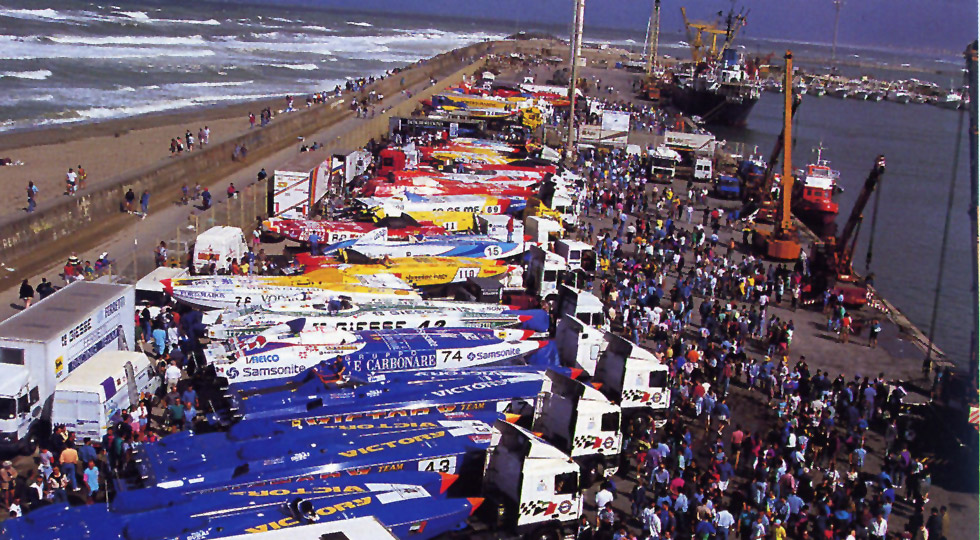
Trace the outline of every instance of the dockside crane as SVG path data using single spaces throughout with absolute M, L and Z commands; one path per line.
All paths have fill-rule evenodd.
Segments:
M 801 251 L 799 240 L 799 234 L 792 221 L 791 204 L 793 182 L 791 149 L 792 145 L 793 83 L 792 51 L 787 51 L 785 56 L 786 70 L 784 89 L 784 111 L 783 142 L 782 146 L 783 160 L 780 197 L 776 204 L 776 218 L 770 229 L 761 227 L 757 223 L 754 235 L 756 245 L 768 258 L 786 261 L 798 259 Z

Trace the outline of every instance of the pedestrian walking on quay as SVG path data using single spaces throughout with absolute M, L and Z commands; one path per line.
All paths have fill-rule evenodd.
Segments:
M 128 214 L 133 212 L 133 206 L 136 197 L 134 192 L 131 187 L 127 192 L 124 197 L 125 203 L 125 210 Z
M 19 292 L 19 297 L 24 304 L 25 309 L 29 308 L 33 300 L 35 294 L 35 290 L 29 283 L 27 279 L 23 279 Z

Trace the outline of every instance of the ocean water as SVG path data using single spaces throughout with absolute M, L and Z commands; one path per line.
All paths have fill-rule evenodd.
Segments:
M 843 226 L 878 154 L 886 157 L 886 172 L 880 185 L 880 199 L 870 272 L 875 272 L 877 288 L 927 334 L 935 296 L 939 260 L 960 112 L 928 105 L 902 104 L 805 96 L 794 121 L 793 166 L 798 169 L 815 160 L 818 144 L 824 146 L 822 157 L 841 173 L 841 183 L 845 191 L 837 197 L 840 207 L 838 226 Z M 945 270 L 935 337 L 936 344 L 959 366 L 966 367 L 970 351 L 972 313 L 970 227 L 968 215 L 969 195 L 969 140 L 966 132 L 967 116 L 962 135 Z M 782 95 L 765 92 L 750 116 L 747 130 L 715 130 L 720 139 L 743 142 L 749 152 L 755 147 L 767 157 L 782 126 Z M 854 269 L 866 274 L 865 263 L 873 213 L 873 198 L 866 208 L 854 259 Z
M 348 77 L 376 74 L 477 41 L 504 37 L 503 32 L 464 22 L 391 17 L 289 8 L 222 5 L 192 2 L 83 2 L 76 0 L 0 0 L 0 130 L 93 120 L 334 88 Z

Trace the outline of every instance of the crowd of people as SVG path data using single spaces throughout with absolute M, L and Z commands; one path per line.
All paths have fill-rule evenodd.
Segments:
M 195 144 L 201 150 L 210 143 L 210 128 L 205 125 L 199 129 L 196 138 L 190 129 L 186 130 L 183 137 L 179 136 L 171 139 L 170 144 L 171 157 L 181 154 L 185 151 L 192 152 L 195 148 Z
M 737 216 L 711 203 L 703 191 L 689 184 L 686 198 L 670 187 L 649 184 L 640 156 L 584 150 L 576 166 L 586 180 L 580 200 L 587 223 L 579 233 L 594 244 L 603 268 L 597 287 L 614 330 L 655 352 L 670 368 L 673 400 L 664 427 L 631 425 L 618 478 L 614 477 L 596 494 L 594 518 L 583 519 L 578 538 L 647 539 L 817 539 L 840 540 L 899 538 L 946 539 L 950 521 L 945 507 L 927 509 L 930 478 L 927 465 L 913 454 L 916 430 L 904 412 L 905 389 L 884 379 L 832 373 L 811 367 L 804 352 L 793 347 L 793 312 L 804 307 L 800 294 L 811 278 L 807 258 L 788 264 L 771 264 L 740 251 Z M 823 301 L 831 330 L 851 335 L 858 329 L 843 320 L 850 317 L 840 298 L 828 294 Z M 625 495 L 614 485 L 624 480 L 635 486 L 629 493 L 629 512 L 618 511 L 612 501 Z M 896 506 L 910 517 L 904 530 L 888 525 Z M 868 346 L 874 343 L 881 326 L 876 319 L 869 326 Z M 885 440 L 876 451 L 870 439 Z

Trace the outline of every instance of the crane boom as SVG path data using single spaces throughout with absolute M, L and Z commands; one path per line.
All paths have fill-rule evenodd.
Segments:
M 884 155 L 879 155 L 855 202 L 850 215 L 836 241 L 835 256 L 836 271 L 840 275 L 853 275 L 852 265 L 853 255 L 856 244 L 856 233 L 863 219 L 863 212 L 870 198 L 884 174 L 885 168 L 885 159 Z
M 778 136 L 774 147 L 769 158 L 763 179 L 760 196 L 760 200 L 765 200 L 764 197 L 771 192 L 775 171 L 775 166 L 779 159 L 784 145 L 785 126 Z M 794 93 L 790 114 L 790 123 L 802 102 L 802 96 Z
M 692 24 L 688 19 L 686 13 L 686 8 L 682 6 L 680 9 L 684 24 L 688 45 L 690 46 L 692 54 L 692 58 L 696 65 L 700 60 L 701 38 L 700 36 L 700 31 L 696 36 L 692 34 Z

